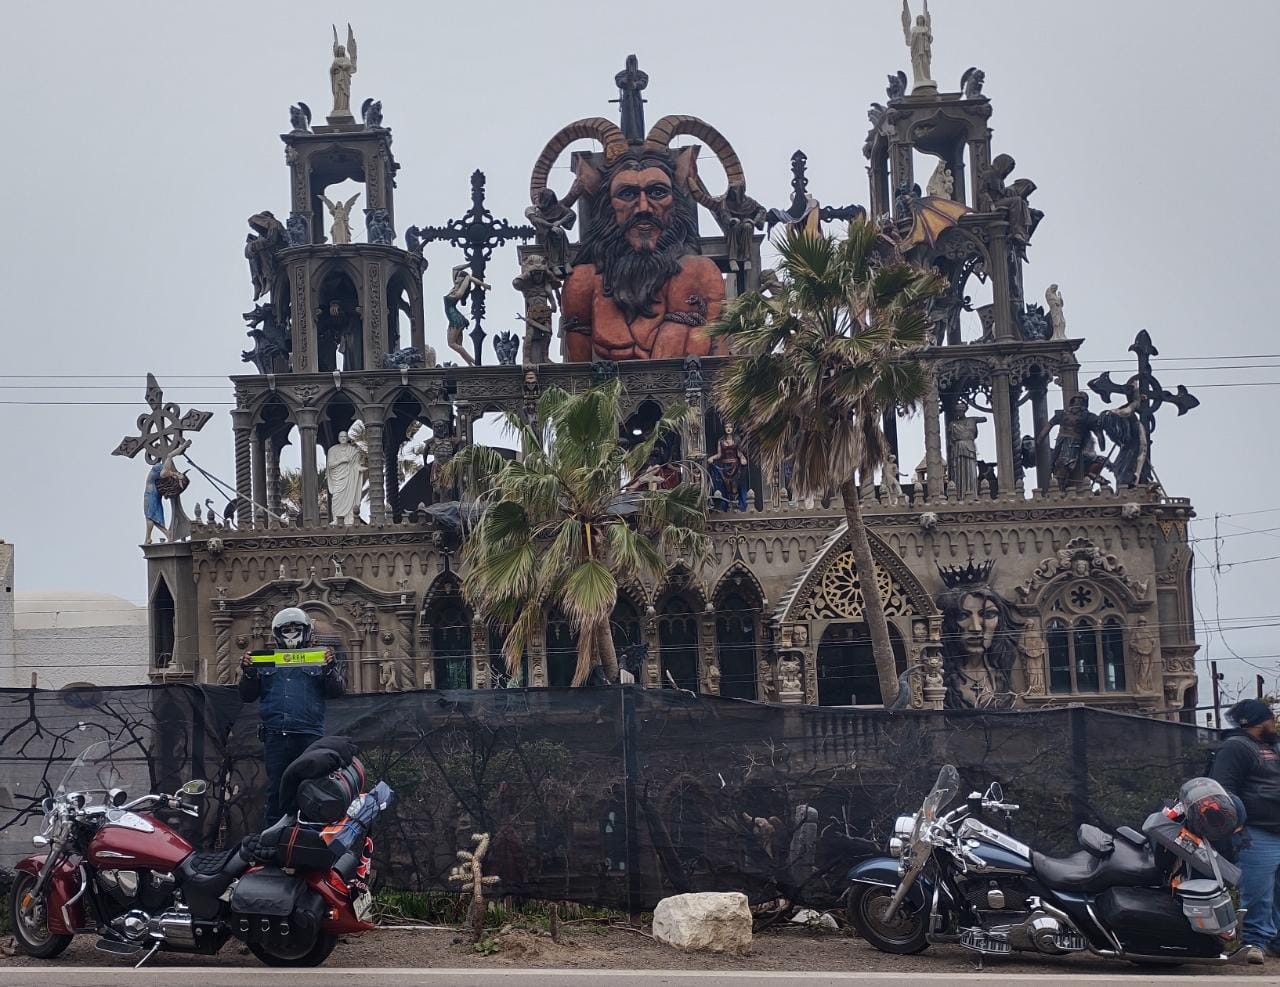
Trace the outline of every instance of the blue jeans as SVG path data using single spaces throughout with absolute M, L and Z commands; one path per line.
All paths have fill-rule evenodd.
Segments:
M 1247 909 L 1241 939 L 1243 943 L 1265 948 L 1280 936 L 1280 834 L 1246 825 L 1246 833 L 1251 845 L 1240 852 L 1237 863 L 1243 872 L 1239 888 L 1241 907 Z
M 273 826 L 285 812 L 295 811 L 296 807 L 292 805 L 282 805 L 280 797 L 280 782 L 287 767 L 315 741 L 321 738 L 319 734 L 299 733 L 284 733 L 267 728 L 264 738 L 264 758 L 267 777 L 267 787 L 264 814 L 264 829 Z

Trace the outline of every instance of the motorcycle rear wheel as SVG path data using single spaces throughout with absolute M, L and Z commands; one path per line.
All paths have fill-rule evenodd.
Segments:
M 337 937 L 331 934 L 319 933 L 313 946 L 304 953 L 294 956 L 280 955 L 272 952 L 261 943 L 249 942 L 248 947 L 257 958 L 266 965 L 276 967 L 313 967 L 322 964 L 329 956 L 337 944 Z
M 908 902 L 903 902 L 892 922 L 885 921 L 884 914 L 894 894 L 894 888 L 871 885 L 855 885 L 849 892 L 847 898 L 847 916 L 850 923 L 862 938 L 881 951 L 896 954 L 916 954 L 928 948 L 926 923 L 927 915 L 923 909 L 912 910 Z
M 70 945 L 73 937 L 68 934 L 55 934 L 48 929 L 47 916 L 47 899 L 43 902 L 28 901 L 38 878 L 25 872 L 19 872 L 15 876 L 11 890 L 9 906 L 9 922 L 16 942 L 22 952 L 35 958 L 48 959 L 58 956 Z

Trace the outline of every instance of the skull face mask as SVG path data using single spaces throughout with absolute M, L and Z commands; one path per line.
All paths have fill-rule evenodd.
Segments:
M 285 624 L 278 630 L 281 643 L 287 648 L 294 649 L 299 648 L 303 643 L 306 636 L 307 628 L 300 624 Z

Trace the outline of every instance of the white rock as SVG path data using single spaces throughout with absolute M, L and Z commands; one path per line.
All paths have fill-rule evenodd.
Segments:
M 818 912 L 812 909 L 800 909 L 789 919 L 791 923 L 811 925 L 830 930 L 839 930 L 839 924 L 830 914 Z
M 652 934 L 656 940 L 686 951 L 698 950 L 711 952 L 741 954 L 749 951 L 752 939 L 752 920 L 747 897 L 741 893 L 706 893 L 683 894 L 661 899 L 654 911 Z

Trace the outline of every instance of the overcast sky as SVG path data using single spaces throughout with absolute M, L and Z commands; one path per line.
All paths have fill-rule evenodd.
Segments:
M 146 465 L 108 455 L 141 412 L 145 371 L 157 373 L 169 399 L 216 412 L 191 451 L 203 467 L 233 477 L 228 374 L 238 373 L 251 292 L 243 251 L 247 215 L 265 208 L 288 215 L 288 179 L 281 142 L 290 103 L 304 99 L 321 118 L 329 106 L 330 22 L 353 20 L 360 54 L 352 101 L 381 98 L 400 164 L 396 227 L 442 223 L 467 209 L 469 173 L 484 169 L 494 214 L 519 219 L 534 157 L 560 125 L 586 115 L 615 115 L 613 77 L 631 51 L 650 75 L 648 121 L 671 112 L 704 116 L 731 140 L 744 162 L 751 194 L 773 207 L 789 200 L 789 155 L 806 150 L 812 191 L 824 203 L 866 202 L 866 105 L 884 99 L 885 74 L 910 66 L 894 0 L 633 4 L 593 3 L 131 3 L 6 5 L 7 152 L 0 159 L 0 185 L 8 190 L 1 276 L 5 290 L 0 537 L 16 543 L 18 589 L 93 589 L 144 599 L 140 501 Z M 1125 350 L 1140 327 L 1152 332 L 1165 385 L 1188 384 L 1204 404 L 1183 420 L 1161 419 L 1153 459 L 1169 493 L 1193 498 L 1199 566 L 1214 558 L 1214 515 L 1220 512 L 1224 563 L 1280 556 L 1275 435 L 1280 362 L 1274 287 L 1276 250 L 1269 232 L 1280 216 L 1267 176 L 1280 160 L 1274 89 L 1280 3 L 934 0 L 934 76 L 951 91 L 968 65 L 983 67 L 993 105 L 993 153 L 1012 153 L 1044 213 L 1026 273 L 1029 299 L 1060 283 L 1071 336 L 1085 335 L 1083 379 L 1132 366 Z M 1198 603 L 1209 624 L 1276 624 L 1280 559 L 1225 570 L 1197 569 Z M 1275 673 L 1276 629 L 1248 627 L 1199 638 L 1235 682 L 1254 674 L 1228 647 Z M 513 250 L 491 263 L 490 328 L 517 327 Z M 433 246 L 426 294 L 429 341 L 444 353 L 444 321 L 437 302 L 456 253 Z M 702 167 L 714 193 L 722 178 L 712 161 Z

